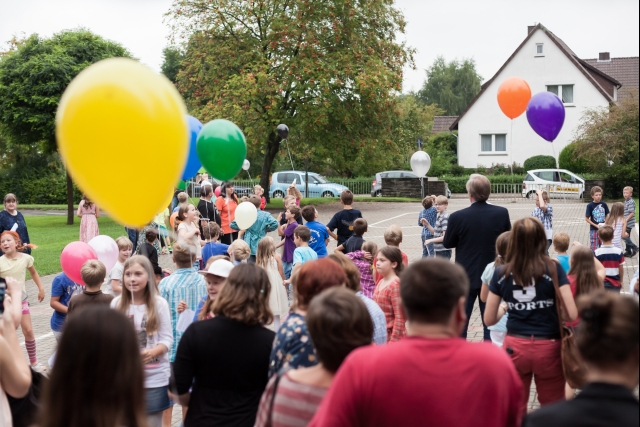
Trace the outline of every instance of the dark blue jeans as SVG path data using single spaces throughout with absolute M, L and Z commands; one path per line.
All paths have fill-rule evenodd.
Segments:
M 466 302 L 466 311 L 467 321 L 461 336 L 466 339 L 469 323 L 476 299 L 478 300 L 481 317 L 482 322 L 484 330 L 484 341 L 490 341 L 490 332 L 487 327 L 484 323 L 484 317 L 485 305 L 480 299 L 480 288 L 475 289 L 470 289 L 467 301 Z
M 621 239 L 625 242 L 626 245 L 625 250 L 628 251 L 633 250 L 637 250 L 638 246 L 631 240 L 631 234 L 632 228 L 627 226 L 626 231 L 627 232 L 629 237 Z

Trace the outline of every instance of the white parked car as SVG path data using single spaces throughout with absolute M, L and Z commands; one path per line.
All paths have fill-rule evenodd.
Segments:
M 584 179 L 569 171 L 562 169 L 537 169 L 528 171 L 523 183 L 522 190 L 522 196 L 526 198 L 534 198 L 536 190 L 546 190 L 551 198 L 582 198 L 584 191 Z

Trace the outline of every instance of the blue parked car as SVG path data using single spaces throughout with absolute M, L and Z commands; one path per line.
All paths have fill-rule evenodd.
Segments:
M 270 198 L 283 198 L 287 193 L 287 189 L 295 180 L 297 189 L 304 195 L 305 191 L 305 171 L 281 171 L 273 174 L 269 191 Z M 339 197 L 342 192 L 349 188 L 339 184 L 329 182 L 322 176 L 316 173 L 308 172 L 309 179 L 308 188 L 309 193 L 307 197 Z

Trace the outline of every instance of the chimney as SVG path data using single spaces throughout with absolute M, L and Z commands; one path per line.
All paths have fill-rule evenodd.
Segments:
M 530 34 L 536 27 L 536 25 L 532 25 L 534 26 L 529 26 L 528 27 L 527 26 L 528 30 L 527 34 Z
M 611 60 L 610 57 L 610 52 L 600 52 L 598 61 L 603 62 L 607 62 Z

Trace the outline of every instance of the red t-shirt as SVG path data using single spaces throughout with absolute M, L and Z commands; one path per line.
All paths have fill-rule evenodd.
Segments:
M 520 426 L 523 394 L 522 384 L 512 362 L 504 351 L 488 343 L 469 343 L 460 338 L 434 339 L 408 337 L 392 345 L 361 348 L 351 353 L 338 371 L 329 390 L 309 427 L 339 427 L 356 426 L 379 427 L 397 426 L 408 427 L 495 427 Z

